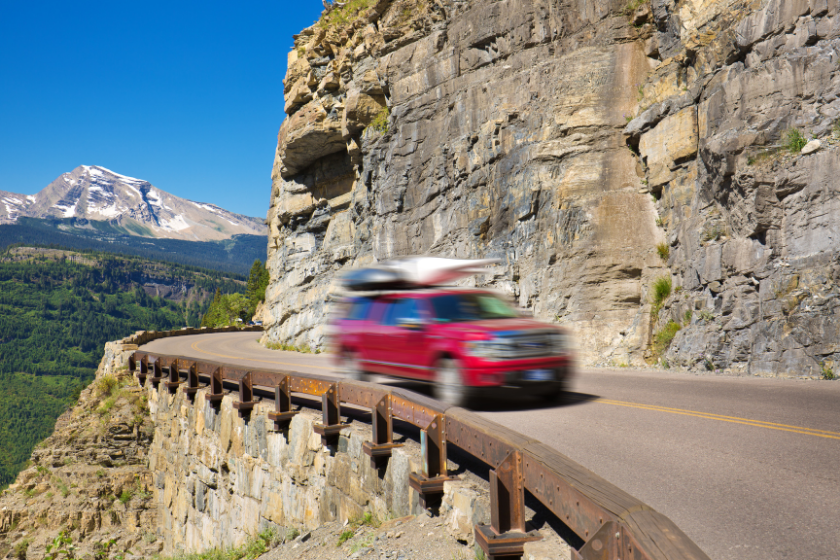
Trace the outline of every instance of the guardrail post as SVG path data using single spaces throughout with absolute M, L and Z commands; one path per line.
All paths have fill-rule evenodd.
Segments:
M 509 560 L 520 559 L 524 553 L 524 544 L 529 541 L 540 540 L 540 536 L 526 534 L 525 529 L 524 482 L 523 475 L 522 456 L 519 451 L 512 451 L 495 470 L 491 470 L 489 478 L 490 490 L 491 525 L 475 525 L 475 539 L 489 560 Z
M 268 418 L 274 422 L 276 431 L 282 429 L 299 411 L 292 411 L 291 399 L 290 380 L 290 376 L 284 375 L 275 388 L 275 411 L 268 413 Z
M 385 465 L 394 448 L 404 445 L 400 443 L 393 443 L 393 421 L 391 395 L 384 395 L 371 411 L 372 415 L 372 429 L 373 441 L 367 441 L 363 443 L 362 451 L 370 457 L 371 468 L 377 469 Z
M 158 389 L 159 384 L 164 378 L 162 373 L 161 358 L 159 357 L 155 357 L 153 363 L 153 375 L 147 379 L 151 382 L 154 389 Z
M 626 558 L 635 558 L 639 556 L 633 554 L 634 547 L 642 558 L 648 558 L 638 548 L 633 540 L 622 531 L 620 525 L 613 521 L 608 521 L 578 550 L 572 549 L 572 559 L 577 560 L 596 560 L 617 558 L 623 550 L 627 551 Z
M 169 371 L 168 380 L 163 384 L 168 388 L 169 394 L 175 394 L 179 386 L 183 383 L 180 379 L 180 364 L 178 359 L 174 359 L 169 366 Z
M 188 369 L 187 378 L 187 386 L 183 390 L 191 402 L 194 402 L 196 392 L 200 389 L 199 384 L 198 367 L 196 362 L 193 362 Z
M 445 482 L 456 478 L 447 476 L 447 459 L 445 425 L 445 419 L 443 414 L 437 414 L 432 420 L 426 429 L 421 430 L 421 448 L 423 468 L 421 473 L 411 473 L 409 477 L 409 485 L 418 492 L 420 504 L 424 509 L 438 509 L 442 499 Z
M 136 358 L 132 354 L 132 359 L 135 365 L 136 375 L 141 386 L 145 386 L 147 376 L 148 372 L 148 355 L 143 355 L 140 361 L 138 370 L 137 365 Z M 131 366 L 131 360 L 130 362 L 130 368 Z
M 334 443 L 344 425 L 340 423 L 340 404 L 338 392 L 338 384 L 331 384 L 325 393 L 322 394 L 322 423 L 313 426 L 313 430 L 317 433 L 322 436 L 322 443 L 328 446 Z
M 221 402 L 224 396 L 223 385 L 223 368 L 218 367 L 213 370 L 211 375 L 210 384 L 211 392 L 205 395 L 205 399 L 210 402 L 213 408 L 218 409 Z
M 248 418 L 255 404 L 258 402 L 253 399 L 253 385 L 251 372 L 247 372 L 242 379 L 239 380 L 239 401 L 232 404 L 238 411 L 241 418 Z

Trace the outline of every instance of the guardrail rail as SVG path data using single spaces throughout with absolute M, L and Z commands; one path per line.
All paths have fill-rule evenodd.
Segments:
M 709 560 L 707 555 L 668 518 L 552 448 L 460 407 L 449 407 L 436 400 L 409 391 L 361 381 L 341 380 L 321 375 L 270 369 L 257 369 L 137 350 L 129 359 L 129 368 L 142 384 L 151 383 L 156 390 L 161 382 L 172 395 L 181 389 L 193 403 L 199 388 L 210 388 L 204 396 L 211 406 L 218 407 L 224 395 L 224 381 L 238 383 L 238 402 L 232 403 L 242 417 L 249 416 L 255 404 L 254 387 L 261 387 L 275 393 L 275 410 L 267 414 L 278 430 L 298 413 L 292 409 L 292 392 L 321 398 L 322 422 L 314 427 L 325 445 L 333 445 L 344 425 L 340 423 L 342 403 L 371 409 L 372 439 L 362 447 L 374 465 L 380 466 L 390 457 L 392 448 L 400 446 L 392 441 L 394 417 L 421 429 L 422 471 L 410 475 L 410 486 L 418 492 L 422 508 L 437 507 L 447 478 L 447 444 L 455 445 L 490 466 L 490 525 L 475 525 L 475 538 L 489 560 L 522 558 L 525 543 L 541 537 L 525 530 L 525 493 L 526 489 L 585 543 L 572 552 L 575 560 Z

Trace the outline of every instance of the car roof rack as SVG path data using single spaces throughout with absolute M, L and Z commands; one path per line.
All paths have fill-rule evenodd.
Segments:
M 354 270 L 342 276 L 340 282 L 343 289 L 350 292 L 372 292 L 416 290 L 428 289 L 469 276 L 489 272 L 487 266 L 500 263 L 500 259 L 457 259 L 441 257 L 406 257 L 382 262 L 377 265 Z

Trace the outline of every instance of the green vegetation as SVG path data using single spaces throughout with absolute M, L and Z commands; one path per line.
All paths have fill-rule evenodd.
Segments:
M 225 291 L 243 290 L 244 286 L 213 271 L 201 271 L 180 265 L 153 263 L 136 258 L 86 252 L 78 256 L 56 251 L 46 254 L 17 249 L 0 254 L 0 381 L 4 390 L 0 394 L 0 489 L 11 483 L 27 461 L 36 443 L 51 433 L 56 419 L 77 399 L 80 392 L 93 378 L 105 342 L 125 337 L 140 329 L 169 330 L 187 325 L 198 326 L 202 313 L 210 303 L 196 296 L 179 303 L 148 295 L 140 284 L 150 278 L 159 283 L 188 283 L 201 289 L 193 292 L 211 294 L 218 288 Z M 118 390 L 113 380 L 104 379 L 100 390 L 109 393 Z
M 22 540 L 22 541 L 15 545 L 10 556 L 13 558 L 16 558 L 20 560 L 26 560 L 26 553 L 31 542 L 27 539 Z
M 632 17 L 638 9 L 649 0 L 630 0 L 624 9 L 624 14 Z
M 834 121 L 832 129 L 832 136 L 840 138 L 840 117 L 839 117 Z
M 271 350 L 289 351 L 310 354 L 320 354 L 321 350 L 317 348 L 313 350 L 310 346 L 305 344 L 301 346 L 297 346 L 289 344 L 282 343 L 266 342 L 265 347 Z
M 725 229 L 720 223 L 716 223 L 712 225 L 705 228 L 701 237 L 701 242 L 709 242 L 716 241 L 722 237 L 725 233 Z
M 253 316 L 259 303 L 265 301 L 265 294 L 269 280 L 269 274 L 261 261 L 255 260 L 252 266 L 246 286 L 246 294 L 237 293 L 222 295 L 218 289 L 213 300 L 202 320 L 201 325 L 212 328 L 234 325 L 238 323 L 237 319 L 246 324 Z
M 836 377 L 830 365 L 825 362 L 821 363 L 821 371 L 823 379 L 828 380 L 834 380 Z
M 370 124 L 369 127 L 381 134 L 388 132 L 389 128 L 389 123 L 390 111 L 389 107 L 385 106 L 379 112 Z
M 338 542 L 336 546 L 339 547 L 345 542 L 353 537 L 355 533 L 353 529 L 347 529 L 342 532 L 339 537 Z
M 672 282 L 670 276 L 663 276 L 656 279 L 653 284 L 653 290 L 652 294 L 653 298 L 652 302 L 655 308 L 659 309 L 667 298 L 670 296 L 672 289 Z
M 797 128 L 790 128 L 785 133 L 782 144 L 783 148 L 793 153 L 798 153 L 807 144 L 807 140 Z
M 337 3 L 331 3 L 334 7 L 326 13 L 322 15 L 318 22 L 319 26 L 325 29 L 331 27 L 345 25 L 352 22 L 360 16 L 361 12 L 371 7 L 375 4 L 375 0 L 347 0 L 340 5 Z
M 657 244 L 656 249 L 659 256 L 662 260 L 667 262 L 669 258 L 670 250 L 669 245 L 665 242 Z
M 687 310 L 685 313 L 684 317 L 684 321 L 686 325 L 690 324 L 693 314 L 691 310 Z
M 20 218 L 16 223 L 0 225 L 0 250 L 15 245 L 61 247 L 77 250 L 90 250 L 136 257 L 224 272 L 232 272 L 242 275 L 246 274 L 251 263 L 256 259 L 264 259 L 266 255 L 266 236 L 250 235 L 236 235 L 227 240 L 208 242 L 189 241 L 148 237 L 140 239 L 118 227 L 102 222 L 87 222 L 80 224 L 74 219 L 44 219 Z
M 661 330 L 654 335 L 654 340 L 652 350 L 655 357 L 657 358 L 663 354 L 670 345 L 677 332 L 682 328 L 680 324 L 674 321 L 669 321 L 662 330 Z
M 714 320 L 714 316 L 712 312 L 709 311 L 704 309 L 705 310 L 700 310 L 698 313 L 699 318 L 705 322 L 710 322 Z
M 370 533 L 361 540 L 357 542 L 352 545 L 350 551 L 352 555 L 361 550 L 372 546 L 375 540 L 375 535 L 372 533 Z
M 280 544 L 281 540 L 276 529 L 266 529 L 239 547 L 228 548 L 224 549 L 215 549 L 201 553 L 187 554 L 173 557 L 167 560 L 232 560 L 253 559 L 260 556 L 274 547 Z

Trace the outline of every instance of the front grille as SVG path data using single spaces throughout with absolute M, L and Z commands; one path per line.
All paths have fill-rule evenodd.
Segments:
M 527 331 L 523 332 L 516 332 L 498 333 L 495 343 L 497 349 L 504 359 L 519 359 L 543 357 L 551 356 L 555 354 L 551 333 L 542 331 Z

